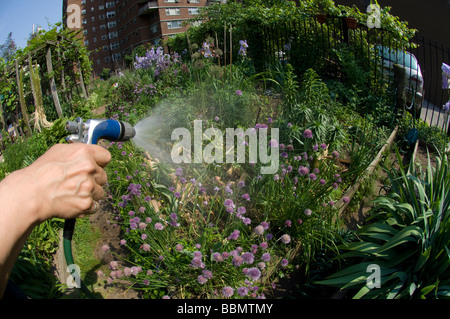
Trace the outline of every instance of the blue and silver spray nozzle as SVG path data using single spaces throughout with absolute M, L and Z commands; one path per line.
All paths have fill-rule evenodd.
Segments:
M 67 132 L 72 134 L 65 139 L 69 142 L 79 142 L 87 144 L 97 144 L 98 140 L 102 139 L 106 139 L 110 141 L 127 141 L 133 138 L 136 133 L 134 128 L 129 123 L 111 119 L 90 119 L 84 122 L 82 118 L 78 117 L 75 121 L 68 121 L 65 127 Z

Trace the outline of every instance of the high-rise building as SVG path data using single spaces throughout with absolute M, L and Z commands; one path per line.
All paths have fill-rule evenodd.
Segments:
M 165 38 L 185 31 L 190 26 L 185 26 L 184 22 L 198 14 L 200 8 L 219 2 L 227 2 L 223 0 L 156 0 L 152 1 L 138 0 L 63 0 L 63 20 L 66 26 L 76 29 L 82 29 L 83 42 L 91 53 L 90 58 L 93 65 L 93 70 L 96 75 L 101 74 L 104 68 L 116 70 L 124 67 L 124 58 L 127 54 L 131 54 L 134 48 L 142 44 L 150 43 L 155 45 Z M 68 19 L 72 19 L 74 14 L 80 15 L 78 24 L 67 23 Z

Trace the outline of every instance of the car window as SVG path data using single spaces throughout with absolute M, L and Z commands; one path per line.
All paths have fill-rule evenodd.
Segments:
M 396 51 L 391 49 L 387 47 L 383 47 L 379 46 L 380 47 L 377 47 L 378 54 L 384 59 L 390 60 L 391 61 L 397 64 L 403 65 L 407 67 L 412 69 L 417 70 L 418 68 L 417 60 L 411 53 L 407 52 Z

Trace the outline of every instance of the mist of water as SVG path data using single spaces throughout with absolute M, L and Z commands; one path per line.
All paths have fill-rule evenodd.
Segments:
M 165 136 L 164 133 L 165 124 L 165 120 L 163 116 L 159 114 L 154 114 L 156 115 L 151 115 L 139 121 L 134 127 L 136 134 L 133 141 L 136 145 L 146 150 L 153 159 L 157 159 L 161 162 L 165 162 L 167 163 L 171 160 L 169 152 L 167 150 L 167 145 L 170 141 L 170 136 Z

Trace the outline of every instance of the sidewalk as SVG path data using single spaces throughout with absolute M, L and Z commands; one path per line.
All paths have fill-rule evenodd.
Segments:
M 423 100 L 420 118 L 426 122 L 431 126 L 432 125 L 438 126 L 444 129 L 446 129 L 445 124 L 446 119 L 447 121 L 447 128 L 448 126 L 448 119 L 442 108 L 434 105 L 430 102 L 426 100 Z

